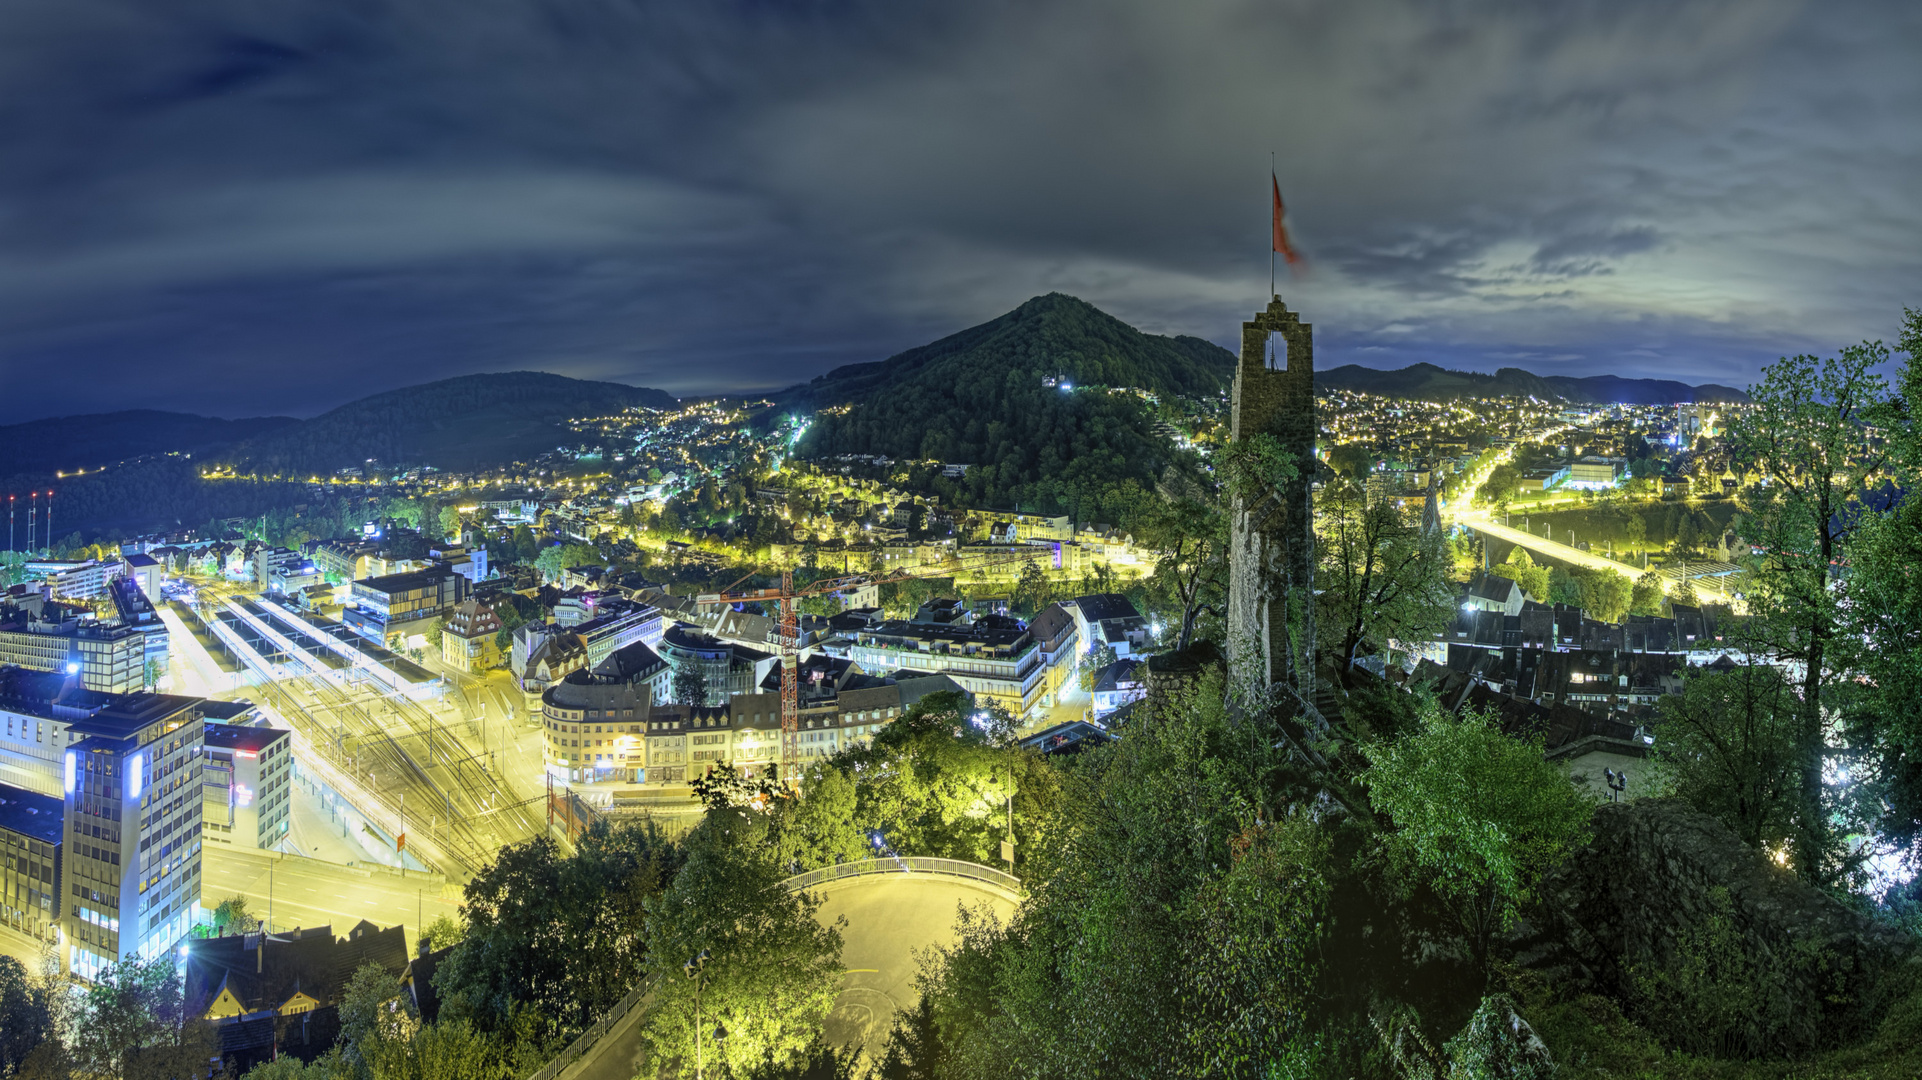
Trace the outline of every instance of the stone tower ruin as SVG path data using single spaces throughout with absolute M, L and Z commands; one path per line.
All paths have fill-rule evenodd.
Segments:
M 1297 475 L 1274 491 L 1235 498 L 1231 518 L 1228 626 L 1230 670 L 1238 684 L 1262 687 L 1283 681 L 1310 695 L 1313 689 L 1315 636 L 1313 602 L 1314 541 L 1311 496 L 1317 427 L 1313 386 L 1312 329 L 1275 296 L 1264 310 L 1243 325 L 1240 359 L 1233 385 L 1231 434 L 1236 441 L 1266 433 L 1296 465 Z

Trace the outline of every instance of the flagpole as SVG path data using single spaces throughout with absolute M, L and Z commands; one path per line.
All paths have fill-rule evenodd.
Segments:
M 1275 295 L 1275 279 L 1273 229 L 1273 222 L 1271 221 L 1270 265 L 1271 287 L 1271 302 Z M 1271 149 L 1271 183 L 1275 183 L 1275 155 Z

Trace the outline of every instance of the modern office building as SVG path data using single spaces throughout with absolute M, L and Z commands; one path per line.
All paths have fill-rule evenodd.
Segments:
M 118 580 L 132 585 L 147 597 L 158 597 L 160 593 L 160 584 L 165 572 L 162 562 L 152 555 L 143 552 L 125 553 L 123 544 L 123 570 Z
M 350 605 L 343 613 L 343 620 L 350 628 L 373 641 L 392 647 L 403 646 L 410 635 L 424 634 L 431 620 L 448 614 L 467 594 L 468 579 L 446 564 L 435 564 L 420 570 L 354 581 L 351 588 Z
M 108 582 L 118 576 L 124 565 L 117 559 L 110 562 L 101 562 L 90 559 L 63 565 L 47 573 L 45 578 L 50 595 L 55 599 L 74 600 L 86 600 L 97 599 L 105 594 Z M 30 563 L 27 568 L 32 571 L 34 564 Z
M 134 693 L 146 688 L 150 635 L 124 623 L 84 623 L 74 635 L 74 658 L 67 670 L 73 671 L 72 664 L 77 662 L 80 682 L 87 689 L 116 694 Z
M 117 619 L 104 622 L 82 617 L 81 611 L 56 603 L 44 603 L 34 608 L 20 607 L 0 608 L 0 665 L 13 665 L 78 677 L 83 688 L 108 693 L 126 693 L 143 689 L 148 646 L 148 634 Z
M 592 668 L 636 642 L 658 649 L 663 640 L 661 611 L 651 605 L 617 598 L 601 598 L 588 607 L 593 617 L 568 627 L 555 622 L 525 624 L 514 631 L 508 663 L 524 693 L 537 695 L 572 671 Z
M 62 792 L 62 754 L 72 740 L 68 725 L 113 703 L 114 696 L 79 688 L 65 673 L 42 672 L 13 666 L 0 667 L 0 782 L 57 797 Z
M 0 924 L 50 945 L 56 945 L 64 907 L 61 886 L 64 805 L 61 799 L 12 785 L 0 784 Z
M 1624 462 L 1620 459 L 1590 456 L 1582 458 L 1570 464 L 1567 485 L 1572 488 L 1597 490 L 1615 487 L 1620 479 Z
M 91 980 L 114 963 L 133 957 L 150 959 L 172 948 L 194 923 L 201 892 L 203 723 L 199 699 L 145 693 L 118 696 L 110 705 L 67 725 L 72 741 L 64 750 L 63 775 L 66 815 L 64 836 L 66 924 L 69 972 Z
M 263 726 L 221 723 L 209 720 L 204 722 L 202 780 L 204 834 L 207 842 L 239 847 L 269 849 L 286 838 L 290 828 L 292 784 L 292 739 L 289 730 Z
M 580 636 L 588 654 L 589 667 L 599 664 L 617 651 L 637 642 L 656 647 L 662 643 L 663 631 L 661 612 L 650 605 L 617 598 L 604 598 L 590 605 L 590 618 L 572 627 L 572 632 Z
M 170 635 L 166 626 L 159 617 L 150 597 L 159 593 L 146 593 L 136 578 L 124 578 L 111 583 L 110 592 L 119 621 L 139 634 L 143 642 L 143 688 L 154 689 L 159 680 L 166 673 L 170 650 Z M 143 559 L 149 556 L 135 556 Z

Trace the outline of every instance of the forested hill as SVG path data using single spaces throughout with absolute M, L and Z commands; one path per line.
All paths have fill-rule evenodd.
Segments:
M 238 445 L 226 458 L 241 471 L 283 476 L 323 475 L 373 459 L 388 464 L 430 464 L 450 470 L 524 460 L 576 438 L 561 425 L 567 418 L 615 413 L 629 406 L 673 408 L 677 400 L 663 391 L 536 372 L 516 372 L 463 376 L 382 393 L 352 402 L 297 426 Z
M 291 417 L 266 417 L 232 420 L 156 410 L 130 410 L 119 412 L 48 418 L 0 427 L 0 476 L 32 482 L 30 478 L 95 469 L 151 453 L 179 452 L 202 453 L 300 424 Z
M 1540 376 L 1520 368 L 1502 368 L 1493 374 L 1450 370 L 1425 362 L 1394 370 L 1379 370 L 1352 364 L 1316 372 L 1316 387 L 1422 400 L 1448 400 L 1479 397 L 1532 396 L 1546 400 L 1561 399 L 1572 403 L 1662 405 L 1690 402 L 1747 402 L 1744 391 L 1714 384 L 1695 386 L 1670 380 L 1624 378 L 1611 375 L 1584 377 Z
M 1168 458 L 1172 445 L 1151 433 L 1155 408 L 1132 390 L 1199 397 L 1221 393 L 1233 378 L 1234 355 L 1200 338 L 1147 335 L 1079 299 L 1057 293 L 1034 298 L 1002 317 L 878 362 L 846 366 L 785 392 L 789 399 L 821 410 L 801 447 L 804 455 L 870 454 L 973 465 L 957 494 L 974 504 L 1075 514 L 1087 519 L 1107 512 L 1108 493 L 1127 479 L 1146 484 Z M 1047 385 L 1048 380 L 1066 381 L 1072 389 Z

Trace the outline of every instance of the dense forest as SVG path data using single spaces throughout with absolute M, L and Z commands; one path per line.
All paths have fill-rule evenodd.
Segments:
M 1232 354 L 1203 340 L 1146 335 L 1076 298 L 1053 293 L 1029 301 L 1005 316 L 881 362 L 843 367 L 789 393 L 817 407 L 850 406 L 818 415 L 801 448 L 806 455 L 875 454 L 972 466 L 953 494 L 974 504 L 1053 512 L 1074 512 L 1128 479 L 1145 485 L 1171 457 L 1172 445 L 1150 431 L 1156 417 L 1154 404 L 1129 390 L 1194 397 L 1215 396 L 1227 388 L 1235 362 Z
M 78 532 L 90 541 L 101 537 L 196 527 L 212 519 L 251 517 L 308 501 L 304 485 L 282 482 L 225 481 L 211 482 L 200 477 L 198 460 L 174 456 L 162 456 L 79 476 L 71 476 L 56 482 L 53 524 L 58 537 Z M 46 478 L 36 473 L 0 479 L 6 490 L 25 492 L 45 482 Z M 16 500 L 20 545 L 24 549 L 28 514 L 24 495 Z M 36 542 L 36 549 L 49 546 L 44 542 Z
M 231 420 L 155 410 L 129 410 L 120 412 L 47 418 L 0 427 L 0 476 L 90 470 L 141 455 L 173 451 L 195 453 L 212 450 L 300 423 L 291 417 L 262 417 Z
M 389 464 L 430 463 L 443 468 L 458 469 L 528 458 L 576 437 L 558 424 L 570 417 L 616 413 L 629 406 L 672 408 L 677 400 L 662 391 L 619 384 L 578 380 L 539 371 L 464 376 L 378 394 L 344 405 L 296 427 L 240 444 L 226 457 L 241 471 L 286 476 L 323 475 L 373 459 Z

